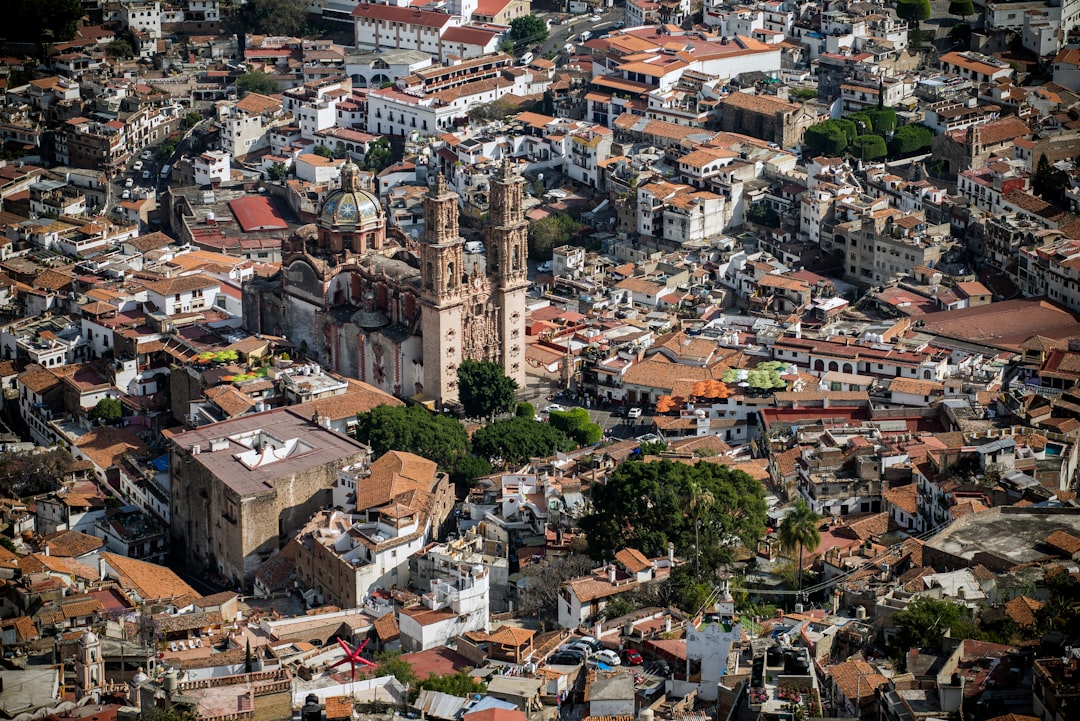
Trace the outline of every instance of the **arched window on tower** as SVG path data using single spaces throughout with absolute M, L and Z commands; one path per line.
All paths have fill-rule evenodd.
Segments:
M 455 275 L 455 266 L 453 262 L 449 262 L 447 266 L 447 286 L 452 287 L 456 286 L 457 282 Z
M 513 250 L 513 270 L 516 271 L 520 270 L 521 264 L 521 255 L 520 248 L 515 246 Z
M 434 276 L 433 265 L 430 261 L 427 264 L 426 282 L 426 286 L 428 289 L 432 289 L 434 284 Z

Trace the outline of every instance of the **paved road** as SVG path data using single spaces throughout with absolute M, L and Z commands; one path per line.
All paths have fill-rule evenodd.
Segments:
M 593 422 L 599 424 L 611 437 L 621 439 L 633 438 L 652 432 L 653 418 L 649 415 L 644 415 L 639 419 L 631 420 L 622 416 L 622 410 L 616 407 L 596 407 L 591 404 L 587 409 Z M 558 383 L 543 376 L 528 374 L 526 388 L 519 396 L 519 400 L 531 402 L 540 414 L 553 403 L 565 409 L 581 407 L 586 408 L 584 399 L 578 400 L 560 392 L 560 387 Z
M 624 20 L 625 12 L 623 8 L 611 8 L 601 15 L 599 21 L 590 21 L 588 15 L 568 16 L 566 24 L 556 25 L 551 25 L 549 39 L 542 44 L 542 54 L 553 52 L 564 54 L 563 49 L 571 37 L 576 36 L 587 29 L 592 32 L 594 37 L 613 30 L 615 24 Z M 542 18 L 553 18 L 559 15 L 555 13 L 541 13 Z

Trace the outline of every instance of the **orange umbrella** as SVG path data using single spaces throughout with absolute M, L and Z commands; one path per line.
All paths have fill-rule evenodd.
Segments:
M 671 411 L 675 406 L 673 399 L 669 396 L 663 395 L 658 398 L 655 407 L 656 413 L 666 413 Z
M 714 399 L 723 397 L 724 388 L 720 382 L 714 379 L 711 379 L 705 382 L 705 392 L 704 394 L 706 398 Z
M 699 381 L 694 383 L 691 390 L 691 394 L 695 397 L 703 397 L 706 391 L 706 385 L 704 381 Z

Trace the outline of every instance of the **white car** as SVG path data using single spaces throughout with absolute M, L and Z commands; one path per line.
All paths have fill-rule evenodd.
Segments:
M 144 180 L 148 180 L 152 178 L 152 174 L 151 171 L 147 170 L 143 170 L 142 173 L 142 179 Z
M 537 266 L 537 271 L 543 273 L 550 273 L 553 269 L 553 265 L 552 261 L 545 261 Z
M 617 666 L 621 665 L 621 660 L 616 652 L 608 649 L 597 652 L 593 658 L 597 662 L 606 664 L 610 666 Z
M 148 149 L 142 152 L 140 156 L 142 160 L 149 160 L 152 156 L 152 151 Z
M 141 160 L 136 160 L 133 165 L 133 169 L 134 171 L 138 171 L 142 170 L 143 166 L 143 161 Z
M 125 179 L 124 188 L 129 188 L 133 187 L 134 182 L 133 178 L 129 177 Z
M 122 192 L 121 197 L 123 200 L 127 200 L 131 198 L 131 191 L 130 189 L 126 189 Z
M 597 14 L 594 14 L 589 16 L 589 18 L 588 18 L 590 22 L 600 22 L 602 18 L 601 17 L 601 16 Z
M 557 404 L 552 404 L 547 407 L 544 410 L 545 413 L 549 413 L 553 411 L 564 411 L 563 407 Z
M 575 45 L 570 43 L 565 44 L 563 49 L 566 54 L 571 55 L 575 52 Z
M 641 407 L 637 407 L 629 410 L 626 416 L 630 419 L 638 419 L 642 417 L 643 411 Z

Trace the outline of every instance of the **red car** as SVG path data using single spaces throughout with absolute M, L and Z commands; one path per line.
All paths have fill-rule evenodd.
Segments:
M 643 659 L 639 651 L 632 649 L 625 649 L 622 653 L 622 657 L 625 664 L 631 666 L 635 666 L 642 665 Z

